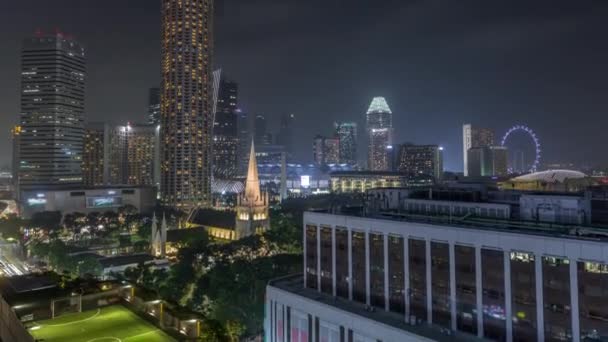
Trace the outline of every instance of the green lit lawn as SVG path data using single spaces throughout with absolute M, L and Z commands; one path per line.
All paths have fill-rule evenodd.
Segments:
M 52 320 L 40 321 L 30 325 L 30 333 L 37 339 L 42 339 L 46 342 L 162 342 L 175 340 L 154 326 L 122 306 L 116 305 L 97 310 L 65 315 Z M 40 328 L 31 329 L 36 326 Z

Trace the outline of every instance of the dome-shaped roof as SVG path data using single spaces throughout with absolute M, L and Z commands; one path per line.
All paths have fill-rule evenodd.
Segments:
M 541 181 L 549 183 L 562 183 L 568 179 L 579 179 L 587 177 L 584 173 L 578 171 L 570 170 L 548 170 L 546 171 L 536 172 L 520 176 L 512 179 L 513 182 L 524 182 Z

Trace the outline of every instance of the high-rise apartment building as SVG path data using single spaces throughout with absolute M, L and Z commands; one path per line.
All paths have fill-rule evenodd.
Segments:
M 336 136 L 337 136 L 339 140 L 340 148 L 339 156 L 340 163 L 352 165 L 357 165 L 357 124 L 354 122 L 335 122 L 334 124 Z
M 320 165 L 337 164 L 340 162 L 340 141 L 338 137 L 325 137 L 317 134 L 313 140 L 313 160 L 316 165 Z
M 463 158 L 464 176 L 469 176 L 468 150 L 472 148 L 477 148 L 489 146 L 494 146 L 494 133 L 491 129 L 485 128 L 476 127 L 470 124 L 464 124 L 463 127 Z
M 490 177 L 501 176 L 503 177 L 508 175 L 508 155 L 507 148 L 503 146 L 485 146 L 483 147 L 471 148 L 467 151 L 468 165 L 468 176 L 475 177 Z
M 211 194 L 213 108 L 212 86 L 213 22 L 213 0 L 162 0 L 161 59 L 162 84 L 161 89 L 161 134 L 162 152 L 161 175 L 161 197 L 164 204 L 172 206 L 189 208 L 201 205 L 205 206 L 211 203 Z
M 152 125 L 160 125 L 160 88 L 155 87 L 149 89 L 148 100 L 148 123 Z
M 157 185 L 157 175 L 160 156 L 158 155 L 159 147 L 159 131 L 158 126 L 152 125 L 138 125 L 126 124 L 128 125 L 115 127 L 111 141 L 110 164 L 111 183 L 116 184 L 120 184 L 153 186 Z
M 237 116 L 238 86 L 236 82 L 221 78 L 218 84 L 218 95 L 215 115 L 213 137 L 214 174 L 216 178 L 228 178 L 232 177 L 236 174 L 237 168 L 238 133 L 237 124 Z
M 437 145 L 424 145 L 404 144 L 399 147 L 397 166 L 398 171 L 413 176 L 431 176 L 437 181 L 441 180 L 443 173 L 443 148 Z
M 83 175 L 83 182 L 85 186 L 98 186 L 110 184 L 110 149 L 111 145 L 110 142 L 112 134 L 112 129 L 108 123 L 96 122 L 92 122 L 85 125 L 85 132 L 83 144 L 82 169 Z
M 17 125 L 11 129 L 12 147 L 12 184 L 14 188 L 15 195 L 19 198 L 19 191 L 18 187 L 19 183 L 18 179 L 19 173 L 19 166 L 18 168 L 20 157 L 20 144 L 21 126 Z
M 24 189 L 33 189 L 82 184 L 81 160 L 84 131 L 83 126 L 83 117 L 85 98 L 85 50 L 79 43 L 60 34 L 54 35 L 41 35 L 24 40 L 21 58 L 21 72 L 20 155 L 18 167 L 19 171 L 19 188 Z
M 374 97 L 367 112 L 367 127 L 369 139 L 368 154 L 368 169 L 375 171 L 385 171 L 390 170 L 391 163 L 388 149 L 392 144 L 392 112 L 384 97 Z

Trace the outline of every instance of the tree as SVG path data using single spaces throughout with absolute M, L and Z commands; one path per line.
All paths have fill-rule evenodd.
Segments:
M 4 218 L 0 219 L 0 233 L 3 238 L 11 238 L 17 240 L 21 238 L 21 228 L 28 222 L 18 217 L 16 214 L 9 214 Z
M 227 333 L 226 329 L 218 320 L 209 319 L 204 321 L 203 327 L 201 329 L 201 340 L 208 342 L 230 342 L 231 340 Z
M 100 276 L 102 274 L 103 268 L 101 264 L 98 259 L 91 255 L 87 255 L 77 261 L 77 265 L 78 275 L 82 277 L 82 276 L 89 275 L 96 277 Z
M 57 211 L 44 211 L 40 212 L 33 213 L 31 220 L 31 224 L 35 227 L 39 227 L 46 230 L 50 232 L 56 232 L 60 227 L 62 216 L 61 212 Z

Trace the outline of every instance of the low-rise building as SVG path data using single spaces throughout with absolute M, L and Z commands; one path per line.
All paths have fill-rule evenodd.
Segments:
M 156 190 L 152 187 L 139 187 L 117 186 L 115 187 L 78 187 L 59 189 L 31 191 L 32 190 L 22 191 L 20 207 L 22 215 L 27 218 L 31 217 L 35 212 L 48 211 L 59 211 L 64 214 L 76 212 L 87 213 L 94 212 L 115 211 L 119 208 L 126 205 L 131 205 L 138 209 L 139 213 L 150 213 L 154 207 L 156 199 Z

